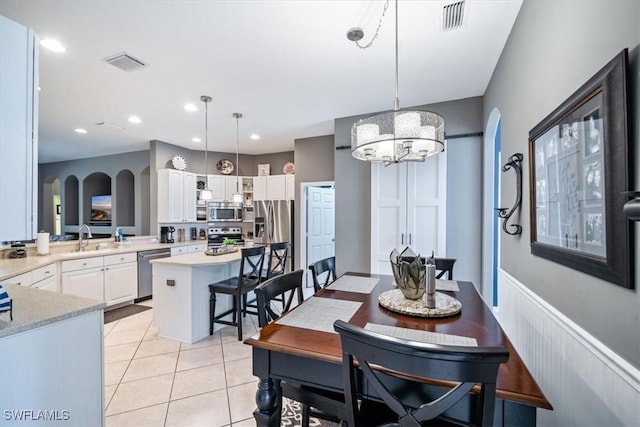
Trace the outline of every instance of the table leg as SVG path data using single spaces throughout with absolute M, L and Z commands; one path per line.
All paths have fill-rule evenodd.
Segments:
M 281 390 L 279 386 L 279 381 L 275 381 L 270 378 L 261 378 L 258 384 L 258 389 L 256 393 L 256 400 L 257 408 L 254 412 L 254 417 L 258 427 L 279 427 L 281 420 L 281 407 L 282 403 L 281 396 Z

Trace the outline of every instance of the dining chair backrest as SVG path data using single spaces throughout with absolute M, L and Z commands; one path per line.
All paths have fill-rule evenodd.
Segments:
M 302 280 L 303 270 L 300 269 L 289 273 L 284 273 L 267 280 L 259 285 L 254 290 L 257 298 L 259 327 L 263 327 L 277 319 L 282 315 L 290 310 L 294 299 L 294 295 L 297 294 L 297 305 L 301 304 L 303 300 Z M 274 299 L 285 301 L 284 305 L 281 311 L 277 312 L 273 310 L 271 303 Z
M 398 425 L 417 426 L 422 422 L 436 418 L 468 395 L 476 384 L 481 384 L 477 404 L 470 407 L 472 421 L 478 425 L 491 426 L 493 422 L 497 375 L 500 364 L 508 361 L 509 353 L 504 347 L 473 347 L 445 346 L 409 341 L 377 333 L 338 320 L 334 322 L 334 330 L 340 334 L 343 356 L 343 377 L 347 410 L 347 422 L 349 426 L 361 425 L 357 403 L 358 393 L 357 384 L 362 384 L 361 379 L 366 381 L 369 390 L 375 390 L 387 407 L 397 415 Z M 425 378 L 459 383 L 452 388 L 448 388 L 439 396 L 421 396 L 418 391 L 421 384 L 409 378 Z M 406 402 L 417 397 L 428 401 L 417 404 L 414 400 L 409 407 Z M 380 371 L 398 373 L 393 377 Z M 358 363 L 358 368 L 354 364 L 354 357 Z M 358 371 L 362 373 L 363 379 L 358 375 Z M 414 394 L 406 391 L 415 390 Z
M 248 285 L 256 285 L 259 283 L 265 256 L 265 246 L 258 246 L 254 247 L 241 249 L 241 256 L 240 269 L 238 277 L 238 287 L 245 287 Z
M 318 261 L 313 264 L 309 266 L 312 274 L 314 288 L 314 292 L 316 292 L 332 283 L 337 278 L 336 273 L 335 261 L 335 257 L 330 257 Z M 327 274 L 324 279 L 319 278 L 325 273 Z
M 441 279 L 446 273 L 447 275 L 446 280 L 453 280 L 453 269 L 456 259 L 452 258 L 435 258 L 436 272 L 436 278 Z
M 289 242 L 281 242 L 277 243 L 270 243 L 270 250 L 267 268 L 266 279 L 269 279 L 273 277 L 284 273 L 285 272 L 288 253 L 290 245 Z

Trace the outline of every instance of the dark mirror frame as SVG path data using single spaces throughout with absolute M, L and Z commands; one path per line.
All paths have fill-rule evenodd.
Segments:
M 631 224 L 623 212 L 623 207 L 629 198 L 622 192 L 628 191 L 628 180 L 632 170 L 629 137 L 628 82 L 627 78 L 628 62 L 628 52 L 626 48 L 614 58 L 557 108 L 529 132 L 531 253 L 535 255 L 586 273 L 615 284 L 628 288 L 634 288 L 633 253 L 633 237 Z M 604 235 L 605 256 L 600 256 L 587 252 L 539 241 L 537 233 L 536 170 L 536 140 L 544 135 L 554 127 L 562 124 L 583 105 L 601 93 L 602 139 L 603 160 L 602 169 L 603 183 Z M 582 178 L 582 165 L 577 171 Z

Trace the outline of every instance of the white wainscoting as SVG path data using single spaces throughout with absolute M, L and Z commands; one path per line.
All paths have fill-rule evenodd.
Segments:
M 537 410 L 537 426 L 640 426 L 640 371 L 626 361 L 519 282 L 505 271 L 499 270 L 499 322 L 552 405 L 553 411 Z

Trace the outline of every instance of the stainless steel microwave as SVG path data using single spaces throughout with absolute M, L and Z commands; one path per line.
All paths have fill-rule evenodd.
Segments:
M 241 222 L 243 219 L 243 207 L 242 203 L 222 202 L 209 202 L 207 206 L 207 220 L 209 223 L 222 222 Z

